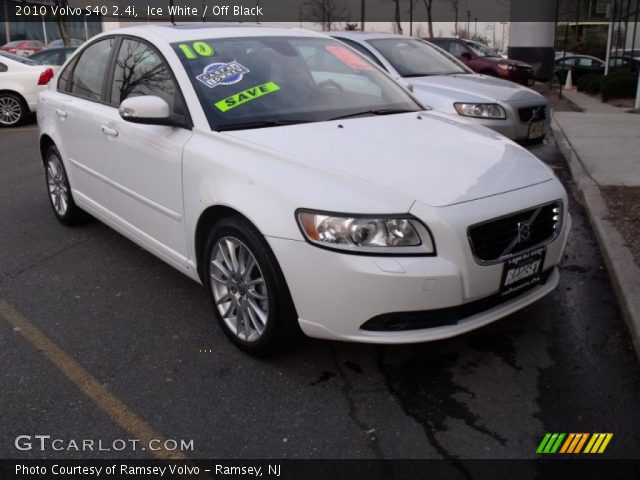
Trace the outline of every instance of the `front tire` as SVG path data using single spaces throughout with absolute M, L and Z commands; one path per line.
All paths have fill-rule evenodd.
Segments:
M 26 119 L 29 113 L 28 107 L 23 99 L 19 95 L 9 92 L 0 93 L 0 127 L 8 128 L 21 125 Z
M 295 309 L 283 275 L 275 257 L 264 238 L 252 224 L 242 217 L 234 216 L 222 220 L 212 228 L 207 244 L 205 259 L 205 281 L 214 309 L 215 316 L 226 335 L 237 347 L 250 354 L 257 356 L 265 356 L 291 346 L 300 334 L 300 329 Z
M 74 201 L 71 190 L 66 170 L 56 147 L 51 145 L 47 150 L 45 160 L 46 180 L 50 204 L 57 219 L 65 225 L 70 226 L 81 223 L 87 219 L 87 214 L 78 208 Z

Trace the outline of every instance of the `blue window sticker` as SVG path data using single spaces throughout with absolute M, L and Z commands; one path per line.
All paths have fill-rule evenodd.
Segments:
M 240 82 L 243 78 L 244 75 L 250 72 L 250 70 L 234 60 L 234 61 L 227 63 L 213 63 L 206 66 L 201 74 L 196 77 L 197 79 L 208 87 L 213 88 L 220 85 L 231 85 Z

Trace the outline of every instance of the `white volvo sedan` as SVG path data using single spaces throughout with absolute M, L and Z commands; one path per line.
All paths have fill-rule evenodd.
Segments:
M 412 343 L 449 337 L 478 328 L 529 305 L 554 289 L 570 225 L 565 191 L 550 169 L 517 144 L 484 128 L 457 122 L 446 115 L 427 111 L 390 77 L 336 40 L 305 30 L 249 26 L 144 26 L 106 32 L 80 48 L 39 99 L 40 146 L 53 213 L 67 226 L 82 220 L 86 213 L 98 218 L 188 276 L 206 286 L 221 328 L 238 347 L 255 354 L 265 354 L 291 341 L 301 331 L 311 337 L 375 343 Z
M 29 114 L 35 111 L 38 95 L 54 75 L 54 67 L 45 66 L 27 58 L 0 50 L 0 128 L 18 126 L 26 120 Z

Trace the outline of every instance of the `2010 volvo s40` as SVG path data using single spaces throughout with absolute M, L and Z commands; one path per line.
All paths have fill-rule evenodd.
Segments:
M 290 341 L 300 331 L 312 337 L 376 343 L 421 342 L 460 334 L 508 315 L 549 293 L 558 284 L 557 266 L 566 243 L 570 223 L 565 191 L 550 169 L 518 145 L 482 127 L 460 123 L 443 114 L 429 112 L 382 71 L 336 40 L 305 30 L 247 26 L 210 27 L 154 25 L 108 32 L 93 39 L 70 59 L 39 100 L 40 145 L 52 209 L 62 224 L 74 224 L 90 213 L 207 288 L 217 320 L 232 341 L 246 351 L 263 354 Z

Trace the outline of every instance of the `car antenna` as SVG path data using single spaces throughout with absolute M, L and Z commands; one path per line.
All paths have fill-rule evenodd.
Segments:
M 170 20 L 172 25 L 175 26 L 176 26 L 174 18 L 173 0 L 169 0 L 170 10 Z

